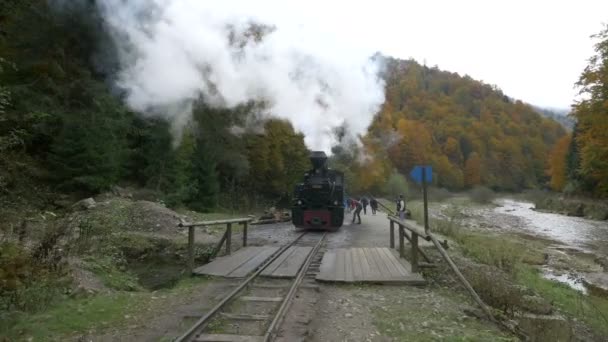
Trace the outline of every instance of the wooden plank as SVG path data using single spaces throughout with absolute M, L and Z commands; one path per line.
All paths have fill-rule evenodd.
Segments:
M 249 274 L 260 266 L 273 254 L 278 250 L 278 247 L 264 246 L 266 247 L 259 247 L 262 248 L 256 255 L 252 256 L 249 260 L 242 264 L 227 275 L 227 277 L 238 278 L 247 276 Z
M 384 254 L 380 248 L 374 248 L 374 251 L 378 256 L 387 273 L 385 273 L 385 278 L 388 279 L 398 278 L 400 275 L 397 269 L 392 263 L 385 253 Z
M 286 285 L 270 284 L 259 284 L 253 283 L 255 284 L 249 285 L 254 288 L 269 289 L 287 289 L 290 287 Z
M 390 248 L 394 248 L 395 247 L 394 232 L 394 222 L 392 221 L 390 221 Z
M 406 262 L 405 260 L 400 260 L 396 255 L 396 251 L 394 252 L 387 248 L 352 248 L 350 249 L 337 249 L 326 252 L 321 267 L 320 272 L 316 279 L 320 281 L 340 282 L 344 283 L 361 282 L 366 282 L 388 284 L 424 285 L 426 281 L 418 274 L 412 274 L 408 272 L 408 268 L 402 265 L 401 261 Z M 350 264 L 350 273 L 352 280 L 347 273 L 349 269 L 347 263 Z M 332 273 L 334 266 L 336 271 Z
M 358 252 L 358 248 L 352 248 L 348 250 L 350 255 L 350 259 L 352 263 L 353 275 L 353 280 L 356 281 L 361 281 L 363 277 L 363 275 L 361 263 Z
M 270 315 L 244 314 L 235 314 L 225 313 L 221 312 L 220 315 L 223 317 L 234 320 L 258 321 L 266 321 L 271 319 Z
M 248 301 L 267 302 L 281 302 L 283 301 L 283 297 L 267 297 L 247 296 L 242 296 L 244 297 L 239 297 L 239 300 L 244 301 Z
M 269 277 L 280 278 L 291 278 L 295 277 L 305 261 L 308 256 L 312 251 L 313 247 L 294 247 L 294 250 L 290 257 L 285 259 L 272 273 L 268 275 Z M 264 271 L 262 274 L 264 275 Z
M 196 337 L 193 341 L 200 342 L 263 342 L 264 340 L 263 336 L 253 336 L 241 335 L 219 334 L 203 334 Z
M 383 257 L 379 254 L 375 248 L 370 248 L 370 252 L 374 257 L 379 268 L 380 274 L 380 280 L 390 279 L 391 277 L 391 273 L 387 266 Z
M 345 281 L 345 266 L 343 249 L 336 249 L 336 259 L 334 275 L 334 279 L 337 280 L 341 281 Z
M 392 264 L 397 271 L 399 276 L 407 276 L 409 273 L 404 267 L 391 252 L 390 250 L 385 248 L 380 248 L 381 252 L 385 254 Z
M 201 226 L 207 226 L 224 224 L 233 223 L 238 223 L 249 222 L 253 220 L 253 218 L 239 218 L 235 219 L 216 220 L 212 221 L 206 221 L 191 223 L 181 222 L 177 225 L 180 227 Z
M 370 272 L 370 267 L 365 256 L 365 254 L 363 248 L 357 248 L 356 251 L 361 264 L 361 280 L 365 281 L 367 277 Z
M 330 250 L 325 252 L 323 256 L 322 262 L 319 271 L 319 273 L 316 278 L 320 280 L 329 280 L 329 278 L 335 276 L 336 262 L 336 254 L 334 250 Z
M 261 274 L 261 275 L 265 276 L 269 276 L 270 275 L 280 266 L 282 262 L 288 258 L 294 252 L 296 248 L 295 246 L 291 246 L 265 269 Z
M 364 248 L 364 252 L 367 260 L 370 265 L 370 269 L 371 271 L 369 275 L 368 276 L 368 280 L 378 279 L 381 275 L 380 271 L 379 266 L 372 253 L 370 248 Z
M 252 257 L 261 251 L 264 247 L 248 247 L 239 250 L 235 253 L 229 256 L 220 257 L 208 264 L 202 266 L 194 270 L 195 274 L 211 275 L 220 276 L 225 276 L 241 265 L 246 262 Z
M 354 280 L 352 256 L 350 252 L 352 250 L 348 249 L 344 249 L 345 261 L 346 266 L 345 269 L 345 279 L 347 282 L 351 282 Z

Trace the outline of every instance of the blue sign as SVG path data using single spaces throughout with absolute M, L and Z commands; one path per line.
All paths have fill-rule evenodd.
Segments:
M 423 179 L 423 172 L 424 174 L 426 183 L 431 183 L 432 181 L 432 167 L 430 166 L 415 166 L 413 170 L 410 173 L 411 178 L 416 182 L 420 184 L 422 183 Z

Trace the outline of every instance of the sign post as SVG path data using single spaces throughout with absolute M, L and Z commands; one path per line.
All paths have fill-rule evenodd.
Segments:
M 411 171 L 410 175 L 415 182 L 422 185 L 423 192 L 424 212 L 424 222 L 425 232 L 429 232 L 428 213 L 428 208 L 427 185 L 428 183 L 432 182 L 432 166 L 415 166 L 413 170 Z
M 422 183 L 423 191 L 424 219 L 424 223 L 425 233 L 427 233 L 427 235 L 429 230 L 428 217 L 428 205 L 427 190 L 426 173 L 426 169 L 425 172 L 422 172 Z

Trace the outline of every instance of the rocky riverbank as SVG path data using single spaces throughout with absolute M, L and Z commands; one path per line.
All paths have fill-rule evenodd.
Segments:
M 588 199 L 574 198 L 569 198 L 562 196 L 546 196 L 538 198 L 534 201 L 536 210 L 547 211 L 569 216 L 580 217 L 596 220 L 608 220 L 608 204 L 604 201 Z

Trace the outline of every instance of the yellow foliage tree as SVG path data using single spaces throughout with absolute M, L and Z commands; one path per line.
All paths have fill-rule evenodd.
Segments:
M 558 140 L 558 141 L 551 152 L 549 158 L 549 168 L 548 173 L 550 177 L 550 185 L 553 190 L 558 191 L 562 191 L 567 181 L 566 158 L 571 140 L 571 135 L 567 135 Z
M 473 151 L 469 156 L 465 164 L 465 170 L 464 175 L 465 187 L 473 187 L 481 184 L 481 159 L 477 153 Z

